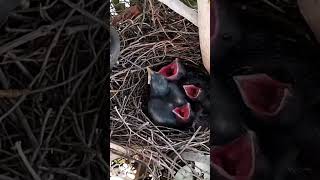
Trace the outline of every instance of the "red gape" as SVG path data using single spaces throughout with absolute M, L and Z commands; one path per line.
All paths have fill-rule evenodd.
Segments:
M 187 96 L 192 100 L 196 100 L 199 96 L 201 92 L 201 88 L 200 88 L 196 86 L 191 84 L 192 85 L 183 85 L 184 90 Z
M 220 175 L 227 179 L 242 180 L 250 180 L 253 175 L 255 166 L 255 149 L 254 145 L 253 140 L 250 134 L 246 134 L 238 138 L 232 142 L 226 145 L 219 147 L 213 148 L 211 151 L 211 160 L 217 171 Z
M 184 121 L 189 121 L 191 113 L 191 108 L 189 103 L 186 104 L 182 106 L 178 107 L 177 107 L 171 111 L 179 118 L 177 119 L 180 119 Z
M 283 108 L 285 104 L 287 99 L 291 94 L 289 90 L 290 85 L 271 79 L 268 75 L 264 74 L 255 74 L 251 75 L 244 75 L 233 77 L 237 85 L 244 102 L 249 108 L 253 110 L 256 114 L 264 116 L 274 116 L 278 114 Z
M 178 59 L 175 60 L 171 63 L 168 65 L 161 68 L 158 72 L 162 75 L 166 77 L 167 79 L 172 80 L 176 80 L 178 78 L 178 74 L 180 70 L 179 67 L 178 63 Z

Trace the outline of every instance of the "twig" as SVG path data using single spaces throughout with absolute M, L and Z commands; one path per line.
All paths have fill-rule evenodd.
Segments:
M 108 25 L 103 21 L 99 19 L 90 13 L 86 11 L 83 9 L 82 9 L 77 5 L 73 3 L 68 0 L 62 0 L 63 2 L 72 8 L 76 10 L 82 14 L 93 20 L 104 27 L 105 28 L 109 31 L 109 25 Z
M 89 180 L 89 179 L 82 177 L 74 173 L 67 171 L 63 169 L 56 168 L 52 168 L 42 167 L 41 166 L 38 168 L 44 171 L 54 172 L 62 175 L 66 175 L 66 176 L 74 178 L 78 180 Z
M 51 31 L 53 29 L 61 23 L 55 23 L 57 24 L 47 26 L 43 26 L 39 28 L 38 29 L 38 30 L 31 32 L 19 38 L 12 41 L 1 46 L 0 47 L 0 55 L 1 55 L 6 52 L 15 48 L 25 43 L 43 36 L 48 35 Z
M 1 124 L 3 120 L 8 116 L 18 107 L 19 107 L 20 104 L 25 100 L 26 96 L 27 95 L 24 95 L 20 97 L 18 101 L 14 104 L 15 105 L 11 107 L 6 113 L 1 116 L 0 117 L 0 122 Z
M 39 176 L 31 166 L 23 151 L 21 146 L 21 142 L 19 141 L 15 143 L 15 146 L 18 152 L 18 153 L 24 164 L 33 178 L 35 180 L 41 180 L 41 178 Z
M 15 179 L 5 175 L 0 175 L 0 180 L 17 180 Z
M 15 98 L 23 95 L 27 95 L 31 93 L 31 91 L 27 89 L 21 89 L 23 90 L 15 89 L 8 89 L 4 90 L 0 90 L 0 98 Z
M 17 107 L 16 111 L 20 122 L 24 129 L 31 143 L 35 150 L 38 145 L 39 145 L 37 140 L 34 135 L 32 130 L 28 121 L 19 107 Z
M 9 87 L 9 83 L 1 67 L 0 68 L 0 82 L 2 86 L 6 89 L 10 88 Z

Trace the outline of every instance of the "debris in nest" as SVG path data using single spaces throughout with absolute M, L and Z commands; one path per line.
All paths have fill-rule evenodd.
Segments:
M 193 172 L 192 171 L 195 171 L 199 177 L 203 179 L 204 180 L 210 180 L 210 162 L 200 163 L 202 162 L 192 162 L 195 164 L 190 164 L 182 167 L 177 173 L 174 179 L 177 180 L 193 180 L 194 178 Z M 193 169 L 194 170 L 191 170 L 190 166 L 194 166 Z
M 141 6 L 137 5 L 135 5 L 125 9 L 121 14 L 117 15 L 112 18 L 112 25 L 115 26 L 120 23 L 125 21 L 129 19 L 133 19 L 140 15 L 142 12 L 142 10 Z
M 25 89 L 8 89 L 6 90 L 0 90 L 0 98 L 15 98 L 23 95 L 27 95 L 31 93 L 31 90 Z
M 143 178 L 152 179 L 152 175 L 150 173 L 147 177 L 145 166 L 141 164 L 141 163 L 134 159 L 132 160 L 122 157 L 119 158 L 114 160 L 113 160 L 110 165 L 111 165 L 110 170 L 110 178 L 121 178 L 131 180 L 135 180 Z
M 111 180 L 114 177 L 120 177 L 126 180 L 134 180 L 136 176 L 137 172 L 137 171 L 133 165 L 133 162 L 129 162 L 127 159 L 123 158 L 120 158 L 115 160 L 111 163 L 110 176 Z
M 189 179 L 191 180 L 194 178 L 191 170 L 190 167 L 193 167 L 193 170 L 198 173 L 199 176 L 205 180 L 209 180 L 210 178 L 210 155 L 205 155 L 202 153 L 198 152 L 186 151 L 181 154 L 182 158 L 188 161 L 190 161 L 193 163 L 188 165 L 190 166 L 185 166 L 178 171 L 175 177 L 175 180 L 185 179 Z

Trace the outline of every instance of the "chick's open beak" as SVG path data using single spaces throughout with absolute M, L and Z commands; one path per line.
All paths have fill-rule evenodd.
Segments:
M 195 100 L 197 99 L 202 91 L 201 88 L 191 84 L 189 85 L 183 85 L 183 88 L 186 94 L 190 99 Z
M 177 116 L 175 117 L 177 117 L 181 120 L 182 120 L 186 122 L 188 122 L 190 118 L 191 114 L 191 107 L 189 103 L 186 104 L 180 107 L 177 107 L 171 111 Z
M 265 74 L 254 74 L 248 75 L 235 76 L 234 79 L 239 89 L 241 95 L 245 104 L 251 109 L 255 112 L 262 115 L 273 116 L 279 113 L 285 105 L 287 98 L 291 96 L 289 89 L 290 85 L 278 81 L 273 79 Z
M 165 66 L 161 68 L 158 72 L 162 75 L 166 77 L 167 79 L 172 80 L 177 80 L 178 76 L 178 74 L 181 70 L 179 66 L 179 62 L 177 61 L 180 61 L 176 58 L 173 62 L 168 65 Z

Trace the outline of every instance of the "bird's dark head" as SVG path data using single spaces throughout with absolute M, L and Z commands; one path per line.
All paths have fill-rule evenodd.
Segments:
M 178 58 L 176 58 L 173 62 L 168 65 L 165 66 L 160 69 L 159 72 L 162 75 L 167 79 L 173 81 L 179 80 L 181 77 L 185 75 L 186 71 L 183 65 L 180 63 Z
M 157 97 L 161 97 L 167 95 L 169 91 L 168 85 L 168 81 L 164 76 L 159 73 L 153 71 L 149 68 L 147 68 L 148 72 L 148 84 L 150 84 L 151 92 L 151 96 Z

